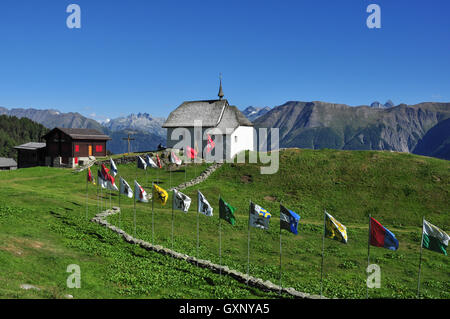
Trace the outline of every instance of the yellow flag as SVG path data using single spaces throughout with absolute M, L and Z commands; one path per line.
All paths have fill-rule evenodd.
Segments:
M 325 213 L 326 217 L 325 218 L 325 236 L 328 238 L 334 239 L 339 241 L 343 243 L 347 243 L 347 237 L 346 226 L 345 226 L 338 221 L 332 216 L 326 212 Z
M 155 184 L 153 186 L 153 195 L 155 199 L 159 201 L 162 205 L 165 205 L 168 199 L 168 195 L 167 191 Z

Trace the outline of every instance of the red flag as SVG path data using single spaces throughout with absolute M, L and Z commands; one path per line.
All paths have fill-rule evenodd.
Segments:
M 211 138 L 209 134 L 208 136 L 207 152 L 208 153 L 215 147 L 215 143 L 214 142 Z
M 93 183 L 95 186 L 95 181 L 93 177 L 89 166 L 87 174 L 87 181 Z
M 187 155 L 192 159 L 194 159 L 197 155 L 197 151 L 193 149 L 189 146 L 187 146 L 186 149 Z
M 161 168 L 162 168 L 161 162 L 159 157 L 158 154 L 156 154 L 157 162 L 158 167 Z
M 104 166 L 106 165 L 102 164 L 102 167 L 101 172 L 105 180 L 109 180 L 114 186 L 115 182 L 115 178 L 110 174 L 109 173 L 109 169 Z

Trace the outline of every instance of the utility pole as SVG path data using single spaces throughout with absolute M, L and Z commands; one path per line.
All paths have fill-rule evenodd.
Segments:
M 122 140 L 127 140 L 128 142 L 128 156 L 130 153 L 130 141 L 135 140 L 134 138 L 130 138 L 130 134 L 129 133 L 127 138 L 122 138 Z

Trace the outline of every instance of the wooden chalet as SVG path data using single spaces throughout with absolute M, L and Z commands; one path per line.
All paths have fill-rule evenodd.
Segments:
M 99 157 L 106 156 L 106 144 L 110 137 L 94 129 L 64 128 L 56 127 L 42 137 L 46 142 L 46 150 L 45 165 L 50 166 L 57 166 L 74 167 L 78 165 L 80 161 L 86 161 L 93 157 Z

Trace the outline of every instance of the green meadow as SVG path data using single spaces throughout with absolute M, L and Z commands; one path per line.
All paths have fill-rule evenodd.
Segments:
M 248 217 L 250 200 L 272 212 L 269 231 L 250 228 L 250 275 L 280 284 L 280 249 L 279 202 L 300 214 L 299 235 L 294 235 L 284 230 L 281 234 L 282 254 L 282 286 L 313 294 L 320 294 L 323 221 L 324 209 L 347 227 L 348 245 L 325 238 L 323 285 L 323 295 L 332 298 L 366 298 L 368 219 L 369 214 L 394 233 L 401 244 L 396 252 L 377 247 L 370 247 L 370 262 L 379 265 L 381 270 L 381 288 L 369 290 L 369 298 L 416 298 L 422 217 L 448 232 L 450 224 L 449 212 L 450 166 L 448 161 L 400 153 L 367 151 L 308 150 L 293 149 L 280 152 L 280 170 L 274 175 L 260 175 L 260 163 L 248 164 L 226 163 L 204 182 L 182 191 L 193 199 L 189 212 L 174 211 L 173 216 L 174 234 L 172 242 L 172 222 L 171 195 L 165 207 L 155 202 L 152 213 L 152 203 L 136 203 L 136 237 L 191 255 L 226 265 L 242 272 L 247 273 Z M 0 173 L 0 298 L 63 298 L 66 293 L 78 298 L 279 298 L 278 294 L 265 293 L 237 282 L 231 278 L 127 244 L 115 234 L 88 220 L 103 208 L 119 205 L 118 192 L 101 191 L 95 185 L 88 185 L 88 196 L 86 201 L 86 172 L 76 173 L 63 169 L 40 167 Z M 119 174 L 132 186 L 135 178 L 150 194 L 152 181 L 166 189 L 175 186 L 200 174 L 209 164 L 183 166 L 171 173 L 165 170 L 137 170 L 134 164 L 118 165 Z M 448 256 L 423 249 L 421 280 L 421 298 L 450 298 L 450 273 Z M 122 213 L 108 217 L 109 222 L 118 225 L 130 234 L 134 233 L 134 201 L 122 195 L 120 199 Z M 219 194 L 236 209 L 236 226 L 221 221 L 222 255 L 219 260 L 219 231 L 218 202 Z M 82 289 L 70 289 L 66 287 L 68 264 L 80 264 Z M 202 192 L 214 208 L 214 217 L 197 216 L 197 189 Z M 35 285 L 42 290 L 24 290 L 19 287 L 24 283 Z M 199 228 L 199 245 L 197 250 L 197 220 Z

